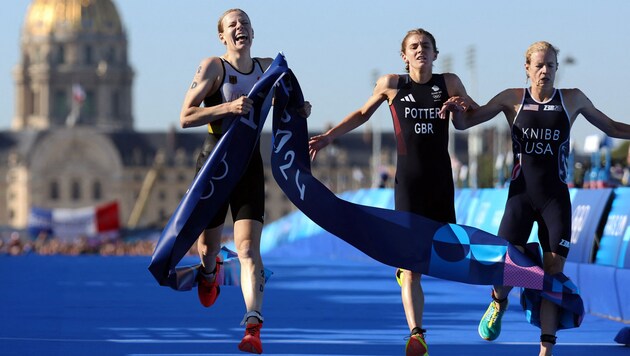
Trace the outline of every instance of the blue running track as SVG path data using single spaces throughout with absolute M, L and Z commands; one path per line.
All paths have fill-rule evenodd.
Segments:
M 149 257 L 45 256 L 28 255 L 17 257 L 0 256 L 0 355 L 243 355 L 236 347 L 244 332 L 239 323 L 245 311 L 240 289 L 233 287 L 224 288 L 216 304 L 211 308 L 204 308 L 198 303 L 196 292 L 177 292 L 158 285 L 148 271 Z M 369 261 L 329 261 L 299 258 L 288 260 L 271 257 L 265 263 L 274 273 L 267 286 L 263 313 L 266 319 L 262 334 L 265 355 L 403 355 L 407 329 L 393 268 Z M 526 323 L 516 295 L 510 297 L 511 306 L 504 319 L 504 329 L 500 338 L 493 342 L 482 341 L 477 334 L 477 324 L 489 301 L 489 287 L 468 285 L 424 277 L 426 300 L 425 326 L 431 355 L 510 355 L 537 355 L 539 330 Z M 613 338 L 625 324 L 587 315 L 581 328 L 560 332 L 555 355 L 583 355 L 630 356 L 630 348 L 615 343 Z

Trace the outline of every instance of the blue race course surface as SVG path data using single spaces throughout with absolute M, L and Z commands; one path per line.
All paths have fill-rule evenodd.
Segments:
M 0 355 L 245 355 L 236 349 L 244 330 L 239 324 L 245 311 L 239 287 L 224 287 L 215 306 L 206 309 L 198 303 L 196 291 L 178 292 L 158 285 L 147 269 L 151 257 L 47 256 L 26 255 L 17 257 L 0 256 Z M 266 259 L 266 267 L 274 272 L 266 287 L 264 306 L 265 323 L 261 333 L 265 355 L 402 355 L 408 331 L 393 268 L 374 262 L 297 258 L 289 259 L 272 256 Z M 526 322 L 515 291 L 510 299 L 511 305 L 504 318 L 502 336 L 494 342 L 483 341 L 477 334 L 477 324 L 490 300 L 490 288 L 422 277 L 426 300 L 424 324 L 431 355 L 537 355 L 540 331 Z M 627 325 L 587 314 L 581 327 L 559 332 L 554 355 L 630 355 L 630 349 L 614 342 L 615 334 Z M 187 257 L 183 263 L 195 263 L 197 259 Z

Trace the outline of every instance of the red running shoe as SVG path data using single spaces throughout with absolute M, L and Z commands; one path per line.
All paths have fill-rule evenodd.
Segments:
M 245 334 L 242 340 L 238 346 L 239 350 L 243 352 L 253 353 L 258 354 L 262 354 L 262 344 L 260 338 L 260 330 L 262 327 L 262 323 L 256 324 L 252 324 L 248 323 L 246 326 Z
M 406 344 L 406 348 L 405 352 L 406 356 L 429 356 L 428 351 L 428 347 L 424 338 L 424 334 L 415 334 L 410 336 Z
M 202 272 L 202 266 L 199 267 L 199 271 L 197 276 L 198 280 L 198 296 L 201 304 L 205 307 L 209 307 L 213 305 L 217 299 L 220 293 L 220 288 L 217 282 L 217 277 L 220 271 L 222 263 L 218 255 L 216 258 L 216 264 L 213 281 L 211 282 L 206 278 Z

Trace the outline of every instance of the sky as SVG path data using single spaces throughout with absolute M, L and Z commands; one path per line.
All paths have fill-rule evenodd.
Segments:
M 404 64 L 400 56 L 401 41 L 408 30 L 420 27 L 426 29 L 436 37 L 439 56 L 434 65 L 434 73 L 449 71 L 458 74 L 469 93 L 481 105 L 505 88 L 525 87 L 524 52 L 534 41 L 547 40 L 560 49 L 556 87 L 580 88 L 600 110 L 615 120 L 630 123 L 627 106 L 630 95 L 630 68 L 627 64 L 630 59 L 630 0 L 581 1 L 571 0 L 547 1 L 471 1 L 467 0 L 431 1 L 322 0 L 314 1 L 291 0 L 247 1 L 205 0 L 113 0 L 123 21 L 129 41 L 129 60 L 135 72 L 133 88 L 133 113 L 136 129 L 140 131 L 164 131 L 173 126 L 179 129 L 179 117 L 182 101 L 202 58 L 224 55 L 225 49 L 218 39 L 216 26 L 219 17 L 225 10 L 236 7 L 244 9 L 249 14 L 255 33 L 252 56 L 273 57 L 282 51 L 299 80 L 305 96 L 313 106 L 308 128 L 312 131 L 321 131 L 363 105 L 370 95 L 377 76 L 389 73 L 404 73 Z M 19 61 L 19 42 L 21 29 L 30 0 L 10 0 L 4 2 L 0 22 L 0 130 L 9 130 L 14 112 L 15 93 L 12 70 Z M 600 132 L 580 116 L 572 130 L 575 147 L 581 151 L 586 135 Z M 384 131 L 392 131 L 392 121 L 386 106 L 382 106 L 364 127 L 372 126 Z M 501 115 L 485 125 L 497 125 L 507 131 L 506 119 Z M 475 53 L 473 66 L 468 65 L 467 57 L 472 47 Z M 566 63 L 568 58 L 574 58 L 573 64 Z

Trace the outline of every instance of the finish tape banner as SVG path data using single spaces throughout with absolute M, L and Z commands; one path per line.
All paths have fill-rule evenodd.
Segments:
M 278 184 L 293 203 L 314 222 L 332 234 L 342 239 L 372 258 L 385 264 L 406 269 L 439 278 L 472 284 L 489 285 L 507 285 L 527 288 L 522 303 L 532 324 L 539 326 L 539 316 L 536 311 L 540 309 L 541 297 L 550 300 L 561 307 L 560 329 L 579 327 L 584 315 L 583 302 L 575 285 L 563 274 L 548 276 L 536 262 L 503 239 L 478 229 L 463 225 L 441 223 L 410 213 L 356 204 L 340 199 L 311 174 L 306 119 L 297 112 L 303 105 L 303 96 L 296 78 L 292 74 L 284 77 L 275 92 L 273 122 L 272 172 Z
M 254 108 L 247 117 L 238 117 L 217 145 L 168 223 L 156 247 L 149 269 L 159 283 L 181 291 L 194 287 L 196 269 L 177 266 L 222 203 L 226 200 L 247 163 L 257 140 L 274 96 L 272 164 L 273 175 L 280 187 L 294 204 L 317 224 L 379 262 L 435 277 L 472 284 L 490 285 L 499 284 L 527 288 L 534 296 L 522 303 L 529 315 L 533 315 L 532 324 L 537 325 L 537 314 L 531 310 L 539 310 L 540 298 L 549 299 L 561 307 L 560 329 L 578 327 L 584 315 L 583 303 L 576 286 L 563 274 L 549 276 L 530 258 L 502 239 L 481 230 L 463 225 L 439 223 L 415 214 L 351 203 L 337 197 L 311 174 L 306 119 L 297 112 L 304 102 L 300 87 L 282 55 L 278 55 L 270 67 L 248 95 L 254 102 Z

